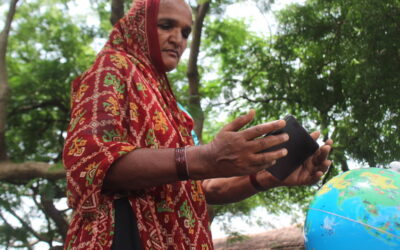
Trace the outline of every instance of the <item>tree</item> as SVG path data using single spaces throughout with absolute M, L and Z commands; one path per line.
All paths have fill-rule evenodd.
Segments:
M 8 43 L 8 39 L 11 28 L 11 24 L 13 20 L 16 10 L 16 6 L 19 0 L 13 0 L 10 4 L 9 10 L 6 18 L 4 27 L 0 34 L 0 161 L 7 160 L 7 153 L 5 141 L 6 121 L 7 116 L 6 109 L 7 111 L 8 97 L 9 87 L 7 70 L 6 55 Z
M 270 41 L 247 32 L 247 27 L 239 20 L 217 19 L 207 25 L 205 50 L 213 57 L 212 61 L 220 63 L 217 71 L 220 77 L 203 85 L 222 95 L 209 100 L 207 109 L 220 111 L 226 105 L 238 112 L 232 112 L 232 117 L 253 107 L 258 110 L 256 123 L 281 118 L 287 113 L 291 113 L 301 120 L 307 128 L 321 130 L 324 138 L 332 138 L 335 142 L 333 154 L 334 166 L 326 176 L 324 182 L 339 172 L 349 170 L 349 159 L 374 167 L 382 167 L 391 161 L 399 159 L 399 137 L 395 135 L 399 124 L 398 112 L 400 105 L 397 92 L 400 78 L 399 71 L 399 27 L 396 17 L 400 14 L 398 1 L 383 1 L 366 0 L 364 1 L 307 1 L 305 5 L 293 5 L 278 13 L 279 31 Z M 293 203 L 306 205 L 316 188 L 282 188 L 263 193 L 232 208 L 219 207 L 216 214 L 249 211 L 252 207 L 263 203 L 271 211 L 281 210 L 289 212 Z M 280 200 L 280 204 L 268 203 L 275 200 Z
M 125 11 L 124 10 L 124 1 L 122 0 L 112 0 L 111 3 L 111 14 L 110 21 L 113 26 L 117 21 L 123 17 Z
M 3 146 L 2 150 L 9 156 L 0 160 L 0 217 L 2 221 L 0 244 L 12 247 L 25 247 L 30 249 L 39 242 L 47 243 L 50 248 L 63 243 L 68 225 L 66 210 L 57 208 L 57 203 L 65 197 L 65 171 L 60 163 L 63 138 L 68 121 L 70 82 L 87 67 L 94 57 L 95 53 L 89 46 L 93 39 L 93 30 L 88 27 L 79 27 L 72 23 L 64 1 L 29 1 L 19 6 L 15 18 L 15 28 L 10 32 L 11 18 L 8 24 L 8 44 L 4 49 L 7 53 L 7 66 L 9 91 L 5 96 L 8 100 L 7 109 L 3 105 L 0 110 L 7 111 L 7 120 L 5 138 L 1 140 Z M 17 1 L 13 1 L 8 16 L 15 13 Z M 39 219 L 41 225 L 33 223 Z
M 399 123 L 398 111 L 400 99 L 396 97 L 396 91 L 399 87 L 399 73 L 396 69 L 399 65 L 399 24 L 395 21 L 399 11 L 399 1 L 383 1 L 367 0 L 363 1 L 308 1 L 304 6 L 293 5 L 278 14 L 280 26 L 279 32 L 270 43 L 255 36 L 248 35 L 244 38 L 243 28 L 237 20 L 218 20 L 208 27 L 209 46 L 214 41 L 222 41 L 210 50 L 221 62 L 219 70 L 224 86 L 223 92 L 225 101 L 231 105 L 255 105 L 265 120 L 281 117 L 283 113 L 293 113 L 309 127 L 319 127 L 326 138 L 331 137 L 336 141 L 335 156 L 338 162 L 346 161 L 350 158 L 367 163 L 371 166 L 383 165 L 400 157 L 397 149 L 399 140 L 395 133 Z M 231 32 L 235 26 L 243 31 Z M 319 121 L 312 125 L 310 121 Z M 342 165 L 343 170 L 347 170 L 346 166 Z
M 367 163 L 370 167 L 382 166 L 400 157 L 399 150 L 399 139 L 395 132 L 400 124 L 398 113 L 400 102 L 395 93 L 399 88 L 400 75 L 397 69 L 400 65 L 399 45 L 400 37 L 398 31 L 400 27 L 396 19 L 400 12 L 400 2 L 394 1 L 361 0 L 363 1 L 308 1 L 305 6 L 293 6 L 280 14 L 281 32 L 278 34 L 274 48 L 281 63 L 281 68 L 286 71 L 286 84 L 287 100 L 295 100 L 292 106 L 301 105 L 301 111 L 307 113 L 310 118 L 319 121 L 319 125 L 326 137 L 331 137 L 336 141 L 335 158 L 343 171 L 348 170 L 348 158 Z
M 187 76 L 189 84 L 189 109 L 194 118 L 195 124 L 194 130 L 199 137 L 202 142 L 202 135 L 204 120 L 204 116 L 203 111 L 201 106 L 200 87 L 200 78 L 198 68 L 198 59 L 200 48 L 202 31 L 203 31 L 204 20 L 206 16 L 209 9 L 211 0 L 207 0 L 205 1 L 199 1 L 197 6 L 193 7 L 192 8 L 195 17 L 194 20 L 192 38 L 190 46 L 190 53 L 187 71 Z

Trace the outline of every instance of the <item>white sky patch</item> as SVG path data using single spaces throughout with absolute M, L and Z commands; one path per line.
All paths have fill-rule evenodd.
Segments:
M 254 2 L 250 1 L 241 2 L 227 7 L 226 13 L 229 17 L 236 18 L 244 18 L 250 21 L 250 30 L 258 33 L 258 32 L 268 37 L 276 33 L 277 31 L 277 22 L 275 18 L 274 13 L 284 8 L 289 4 L 297 3 L 300 4 L 304 4 L 305 0 L 278 0 L 273 4 L 271 6 L 271 10 L 267 13 L 263 14 Z
M 73 1 L 68 3 L 69 12 L 71 16 L 75 16 L 85 20 L 86 24 L 90 26 L 99 26 L 100 22 L 98 14 L 95 10 L 93 10 L 89 1 L 85 0 L 79 0 L 79 2 L 77 1 Z
M 400 161 L 394 161 L 390 163 L 389 167 L 394 170 L 400 173 Z
M 79 21 L 83 20 L 86 24 L 87 25 L 91 27 L 98 27 L 100 24 L 100 18 L 96 10 L 93 10 L 89 1 L 87 0 L 80 0 L 78 1 L 73 1 L 68 3 L 69 12 L 71 16 L 76 18 L 80 20 Z M 95 51 L 97 53 L 102 49 L 107 40 L 106 38 L 97 38 L 92 42 L 91 46 Z

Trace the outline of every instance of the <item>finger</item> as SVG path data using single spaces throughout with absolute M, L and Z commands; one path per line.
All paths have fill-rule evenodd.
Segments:
M 304 163 L 303 165 L 304 167 L 304 171 L 305 169 L 312 178 L 318 170 L 319 171 L 321 168 L 321 162 L 316 163 L 315 156 L 311 156 L 313 157 L 309 157 Z
M 275 164 L 277 159 L 281 158 L 287 155 L 287 149 L 283 148 L 275 151 L 264 153 L 254 154 L 252 160 L 253 165 L 266 165 L 270 166 Z
M 331 161 L 329 160 L 324 160 L 326 161 L 322 161 L 324 162 L 320 164 L 316 169 L 316 171 L 319 171 L 323 173 L 324 174 L 326 173 L 330 166 L 331 165 Z
M 310 136 L 315 140 L 317 140 L 319 138 L 320 134 L 320 132 L 319 131 L 315 131 L 311 133 L 310 132 Z
M 308 173 L 308 177 L 305 179 L 308 179 L 307 184 L 314 184 L 318 182 L 325 172 L 325 171 L 319 169 L 319 168 L 315 168 L 311 170 L 309 168 L 307 171 Z
M 318 151 L 318 154 L 315 154 L 313 158 L 313 162 L 315 165 L 319 165 L 322 162 L 327 159 L 328 156 L 331 149 L 331 146 L 329 145 L 325 145 L 321 147 L 320 147 Z
M 225 126 L 223 127 L 221 131 L 237 131 L 244 127 L 247 124 L 253 120 L 255 115 L 255 110 L 251 109 L 248 113 L 237 118 Z
M 286 133 L 282 134 L 276 135 L 271 135 L 257 139 L 253 140 L 249 142 L 248 143 L 250 150 L 254 152 L 258 152 L 262 151 L 267 150 L 273 146 L 281 144 L 289 140 L 289 135 Z
M 307 184 L 314 184 L 318 183 L 323 175 L 323 172 L 319 171 L 315 172 L 311 178 L 309 183 Z
M 320 169 L 315 171 L 311 176 L 310 184 L 314 184 L 320 181 L 321 177 L 326 173 L 329 168 L 330 164 L 331 166 L 331 161 L 327 160 L 323 163 L 323 165 Z
M 306 171 L 308 176 L 305 179 L 305 184 L 314 184 L 318 182 L 322 176 L 326 173 L 329 168 L 330 164 L 331 166 L 331 162 L 330 160 L 326 160 L 321 163 L 318 165 L 313 164 L 312 157 L 310 157 L 304 162 L 302 170 Z
M 250 140 L 259 137 L 268 133 L 282 128 L 286 126 L 286 122 L 283 120 L 279 120 L 271 122 L 270 122 L 254 126 L 250 128 L 246 129 L 241 132 L 247 140 Z

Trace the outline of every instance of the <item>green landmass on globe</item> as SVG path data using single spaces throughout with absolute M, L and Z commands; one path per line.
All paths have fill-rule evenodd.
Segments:
M 335 249 L 333 248 L 322 248 L 321 244 L 328 244 L 348 246 L 352 244 L 348 240 L 353 239 L 357 242 L 358 246 L 365 244 L 370 249 L 400 249 L 400 174 L 392 170 L 376 168 L 355 169 L 344 173 L 333 178 L 320 189 L 315 196 L 313 201 L 310 205 L 305 226 L 305 233 L 306 241 L 310 243 L 308 249 Z
M 400 179 L 395 177 L 396 173 L 381 169 L 376 169 L 375 173 L 368 171 L 364 171 L 346 172 L 331 181 L 326 185 L 325 185 L 317 192 L 316 196 L 322 195 L 329 191 L 333 188 L 341 191 L 338 198 L 338 204 L 340 207 L 344 200 L 354 197 L 359 197 L 365 205 L 367 210 L 374 215 L 378 215 L 378 211 L 376 207 L 377 203 L 381 206 L 399 206 L 400 200 Z M 354 181 L 356 179 L 356 184 Z

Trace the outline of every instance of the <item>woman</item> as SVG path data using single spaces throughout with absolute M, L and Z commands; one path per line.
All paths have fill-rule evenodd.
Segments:
M 73 82 L 71 120 L 64 149 L 64 163 L 67 171 L 68 201 L 74 212 L 65 245 L 67 249 L 119 249 L 130 244 L 128 248 L 161 249 L 212 249 L 212 239 L 208 224 L 207 203 L 218 204 L 239 201 L 262 190 L 281 185 L 299 185 L 316 183 L 331 163 L 327 159 L 331 142 L 324 146 L 300 168 L 282 183 L 263 170 L 288 152 L 284 149 L 262 154 L 256 154 L 261 150 L 288 140 L 287 134 L 258 139 L 261 135 L 286 126 L 284 121 L 271 122 L 240 131 L 255 115 L 253 110 L 225 126 L 210 144 L 194 147 L 190 132 L 193 126 L 191 118 L 179 109 L 165 73 L 175 68 L 186 46 L 192 23 L 190 8 L 181 0 L 136 0 L 131 10 L 114 28 L 107 43 L 96 59 L 92 67 Z M 123 226 L 129 229 L 120 230 Z

